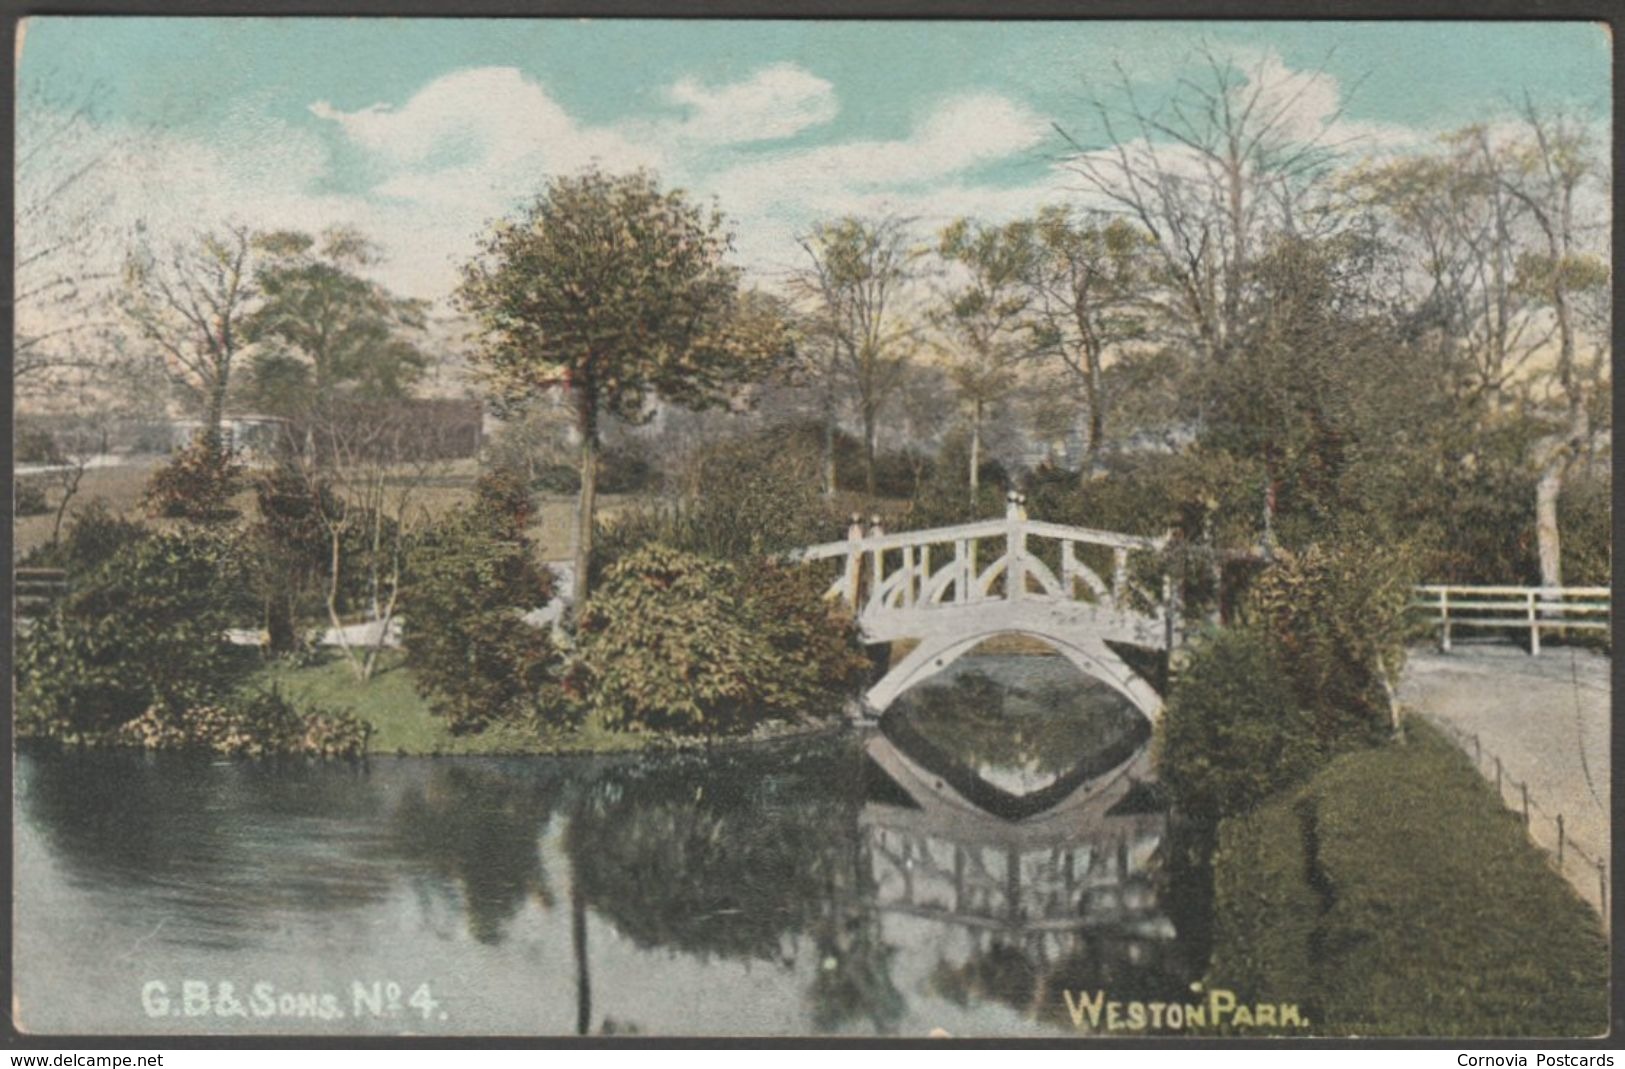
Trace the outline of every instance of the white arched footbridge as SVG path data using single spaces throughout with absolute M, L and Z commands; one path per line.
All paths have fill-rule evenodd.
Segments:
M 1005 518 L 934 529 L 886 534 L 876 524 L 866 533 L 856 519 L 846 540 L 808 547 L 795 556 L 802 561 L 840 560 L 842 569 L 827 593 L 853 607 L 864 641 L 870 645 L 911 639 L 918 644 L 866 693 L 869 709 L 878 715 L 905 689 L 933 675 L 989 637 L 1022 633 L 1047 643 L 1086 674 L 1115 688 L 1153 722 L 1161 716 L 1162 700 L 1150 684 L 1130 668 L 1108 642 L 1165 651 L 1170 647 L 1175 616 L 1168 580 L 1155 592 L 1134 579 L 1133 556 L 1158 553 L 1168 537 L 1151 538 L 1029 520 L 1019 497 L 1012 495 Z M 1110 559 L 1109 579 L 1085 561 Z

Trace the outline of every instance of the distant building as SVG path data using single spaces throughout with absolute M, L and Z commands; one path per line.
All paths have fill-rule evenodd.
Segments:
M 226 415 L 222 420 L 221 431 L 224 446 L 246 463 L 260 463 L 268 461 L 279 441 L 284 440 L 290 421 L 282 417 L 251 414 Z M 204 429 L 204 421 L 189 419 L 176 421 L 171 424 L 171 451 L 179 450 L 191 444 Z

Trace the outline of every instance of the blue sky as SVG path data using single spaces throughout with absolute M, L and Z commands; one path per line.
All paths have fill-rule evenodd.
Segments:
M 1298 86 L 1307 125 L 1338 123 L 1356 152 L 1388 150 L 1467 123 L 1506 115 L 1521 96 L 1607 118 L 1609 45 L 1604 29 L 1580 23 L 712 22 L 583 20 L 175 19 L 40 17 L 27 20 L 21 56 L 22 124 L 31 122 L 30 101 L 99 94 L 98 128 L 121 152 L 117 211 L 159 229 L 225 220 L 314 229 L 339 221 L 361 225 L 388 249 L 384 280 L 415 296 L 443 297 L 484 222 L 524 201 L 548 175 L 598 161 L 608 167 L 653 166 L 672 182 L 715 197 L 735 221 L 741 257 L 767 272 L 794 261 L 794 233 L 824 214 L 898 209 L 934 222 L 959 214 L 1010 215 L 1066 195 L 1052 164 L 1057 122 L 1087 143 L 1099 138 L 1083 99 L 1124 72 L 1147 101 L 1167 94 L 1204 45 L 1244 72 Z

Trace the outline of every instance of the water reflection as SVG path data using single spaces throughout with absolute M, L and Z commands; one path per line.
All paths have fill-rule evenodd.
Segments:
M 655 759 L 379 760 L 361 772 L 320 765 L 253 765 L 29 752 L 18 761 L 18 999 L 38 1030 L 234 1031 L 234 1022 L 145 1017 L 135 993 L 149 977 L 250 976 L 325 990 L 360 976 L 432 979 L 450 1008 L 445 1021 L 254 1021 L 255 1031 L 674 1032 L 835 1032 L 1005 1034 L 1071 1028 L 1061 990 L 1105 988 L 1123 999 L 1182 991 L 1187 976 L 1179 939 L 1163 912 L 1162 815 L 1146 802 L 1144 752 L 1068 787 L 1074 769 L 1134 735 L 1101 713 L 1096 732 L 1020 731 L 1027 751 L 982 735 L 980 779 L 992 754 L 1059 771 L 1037 791 L 1066 791 L 1021 820 L 989 812 L 905 748 L 908 733 L 851 734 Z M 915 700 L 917 734 L 945 742 L 952 736 Z M 1001 709 L 1041 701 L 1029 678 Z M 1055 758 L 1062 737 L 1087 744 Z M 981 677 L 997 681 L 1000 665 L 982 663 Z

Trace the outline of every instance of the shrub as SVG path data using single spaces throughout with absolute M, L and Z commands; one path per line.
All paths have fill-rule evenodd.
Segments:
M 205 521 L 230 518 L 229 501 L 240 485 L 243 469 L 236 461 L 209 445 L 206 438 L 201 437 L 173 457 L 169 463 L 155 470 L 149 480 L 143 502 L 151 515 Z
M 31 427 L 18 427 L 14 437 L 14 464 L 53 464 L 62 462 L 62 455 L 52 434 L 43 428 Z
M 139 522 L 128 520 L 112 512 L 104 498 L 94 498 L 68 520 L 61 539 L 56 543 L 46 543 L 32 549 L 22 562 L 30 566 L 62 568 L 71 575 L 88 575 L 125 546 L 147 536 L 152 530 Z
M 17 672 L 20 722 L 33 734 L 92 736 L 114 728 L 155 705 L 172 712 L 214 700 L 229 690 L 235 666 L 224 637 L 236 593 L 234 547 L 227 539 L 197 530 L 150 535 L 121 547 L 89 575 L 76 579 L 72 592 L 21 641 Z
M 1312 711 L 1326 752 L 1379 740 L 1391 722 L 1390 688 L 1396 681 L 1405 656 L 1406 609 L 1413 583 L 1412 569 L 1403 547 L 1378 546 L 1356 538 L 1345 538 L 1294 554 L 1285 552 L 1256 578 L 1246 609 L 1250 622 L 1269 642 L 1301 708 Z
M 364 756 L 371 726 L 346 711 L 313 707 L 300 710 L 274 689 L 232 696 L 226 702 L 191 707 L 178 712 L 156 705 L 120 727 L 114 735 L 117 742 L 152 749 L 204 750 L 229 756 L 255 757 L 285 755 L 294 756 L 358 758 Z
M 855 685 L 863 668 L 851 623 L 831 614 L 811 580 L 770 564 L 752 568 L 749 581 L 732 565 L 654 543 L 629 554 L 608 570 L 605 581 L 580 615 L 578 672 L 574 683 L 611 729 L 664 729 L 686 734 L 716 735 L 745 732 L 763 719 L 803 715 Z
M 595 540 L 595 581 L 615 560 L 657 541 L 671 548 L 720 560 L 740 561 L 775 554 L 839 537 L 843 527 L 833 518 L 821 495 L 815 457 L 790 447 L 782 434 L 771 433 L 719 443 L 708 449 L 697 462 L 692 497 L 673 506 L 628 509 L 602 528 Z
M 1157 737 L 1159 773 L 1184 815 L 1212 824 L 1224 817 L 1247 812 L 1268 796 L 1307 778 L 1325 761 L 1312 717 L 1298 706 L 1295 692 L 1268 643 L 1259 635 L 1237 628 L 1209 635 L 1196 649 L 1171 694 Z
M 37 480 L 17 479 L 14 489 L 14 515 L 19 517 L 41 515 L 50 512 L 44 485 Z
M 522 535 L 523 514 L 512 511 L 513 500 L 498 480 L 482 481 L 482 494 L 473 506 L 459 509 L 430 530 L 409 556 L 409 580 L 402 594 L 403 646 L 419 692 L 428 699 L 432 710 L 458 732 L 476 731 L 497 720 L 521 719 L 540 713 L 543 693 L 560 659 L 547 630 L 524 621 L 523 613 L 545 606 L 553 595 L 553 574 L 536 564 L 529 542 Z

